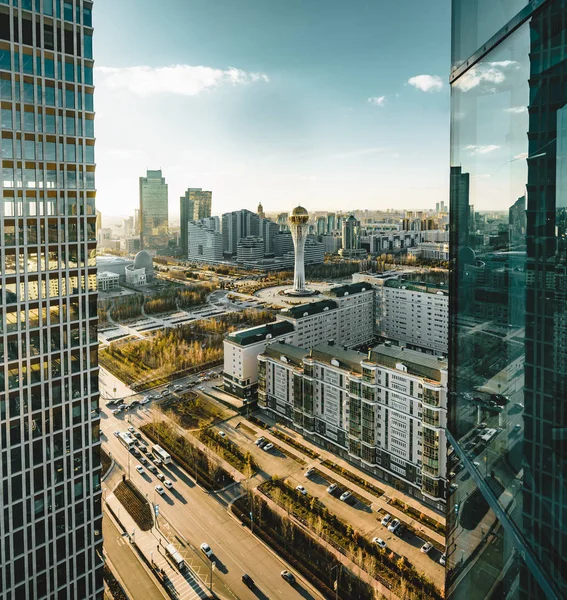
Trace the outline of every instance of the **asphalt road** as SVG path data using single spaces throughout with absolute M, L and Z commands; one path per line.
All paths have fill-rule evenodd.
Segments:
M 199 549 L 201 543 L 206 542 L 212 547 L 216 564 L 216 576 L 235 598 L 245 600 L 263 598 L 291 600 L 302 598 L 307 600 L 322 597 L 300 580 L 292 587 L 280 577 L 280 572 L 288 566 L 260 543 L 254 536 L 229 514 L 221 503 L 198 487 L 176 466 L 171 464 L 164 467 L 163 472 L 173 483 L 173 488 L 161 496 L 154 490 L 159 481 L 145 469 L 145 474 L 139 474 L 135 468 L 138 462 L 112 433 L 117 430 L 125 431 L 128 424 L 122 415 L 113 416 L 108 409 L 102 409 L 101 429 L 103 433 L 103 447 L 128 471 L 128 460 L 130 460 L 130 476 L 139 489 L 148 496 L 149 501 L 159 503 L 159 511 L 177 530 L 187 543 L 184 549 L 187 562 L 202 575 L 210 570 L 210 562 Z M 241 575 L 246 572 L 251 576 L 258 588 L 250 591 L 241 581 Z
M 128 538 L 118 530 L 104 510 L 102 523 L 104 542 L 104 550 L 127 588 L 127 592 L 133 600 L 141 599 L 146 600 L 163 600 L 167 598 L 158 588 L 134 554 L 129 544 Z

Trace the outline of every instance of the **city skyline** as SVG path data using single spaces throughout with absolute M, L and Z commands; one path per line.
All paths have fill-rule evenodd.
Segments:
M 290 211 L 299 201 L 310 205 L 310 211 L 339 209 L 346 197 L 360 206 L 383 208 L 399 205 L 425 208 L 448 198 L 448 86 L 445 75 L 449 61 L 449 15 L 446 3 L 436 2 L 420 20 L 405 20 L 406 9 L 381 2 L 328 3 L 324 13 L 314 4 L 291 3 L 278 9 L 279 18 L 274 20 L 272 8 L 251 0 L 236 5 L 223 0 L 214 11 L 200 0 L 176 8 L 179 24 L 145 19 L 147 0 L 134 4 L 130 0 L 114 5 L 101 1 L 96 16 L 98 66 L 94 76 L 97 90 L 98 205 L 103 214 L 131 214 L 137 203 L 137 180 L 148 169 L 161 169 L 170 186 L 171 217 L 178 216 L 178 199 L 189 186 L 214 191 L 214 215 L 244 207 L 254 211 L 258 202 Z M 131 21 L 132 27 L 117 34 L 117 23 Z M 146 45 L 150 26 L 158 45 Z M 322 33 L 337 40 L 336 44 L 322 44 Z M 193 35 L 185 36 L 184 23 L 191 22 Z M 214 41 L 205 32 L 215 30 Z

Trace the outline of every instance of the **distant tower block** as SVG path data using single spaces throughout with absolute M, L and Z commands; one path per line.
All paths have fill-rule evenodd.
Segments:
M 294 279 L 294 285 L 293 289 L 287 290 L 285 294 L 296 296 L 306 296 L 314 294 L 313 290 L 306 289 L 305 284 L 304 249 L 309 227 L 308 226 L 309 214 L 305 208 L 298 206 L 293 211 L 289 219 L 289 226 L 294 244 L 295 252 Z

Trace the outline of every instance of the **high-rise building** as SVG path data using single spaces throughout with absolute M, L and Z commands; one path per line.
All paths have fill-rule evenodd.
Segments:
M 260 218 L 261 219 L 265 219 L 266 217 L 262 204 L 263 203 L 259 203 L 257 210 L 257 213 Z
M 140 231 L 141 247 L 144 249 L 153 249 L 167 245 L 168 225 L 168 184 L 166 183 L 161 170 L 147 170 L 146 177 L 139 177 L 140 225 Z
M 103 569 L 99 414 L 96 268 L 95 263 L 97 216 L 95 205 L 95 187 L 92 24 L 91 1 L 57 3 L 44 1 L 0 3 L 0 67 L 3 91 L 1 113 L 3 171 L 0 207 L 0 466 L 2 509 L 0 516 L 0 595 L 3 600 L 62 598 L 103 599 Z
M 342 248 L 345 255 L 355 252 L 360 249 L 360 222 L 352 215 L 342 222 Z
M 260 221 L 260 237 L 262 237 L 264 242 L 264 254 L 269 255 L 275 255 L 275 240 L 279 233 L 279 228 L 278 224 L 269 219 L 263 218 Z
M 188 223 L 188 260 L 215 263 L 223 260 L 223 240 L 222 235 L 218 230 L 217 223 L 214 218 L 209 218 Z
M 336 215 L 333 213 L 328 213 L 327 216 L 327 233 L 330 234 L 336 229 Z
M 317 235 L 322 235 L 326 233 L 326 225 L 327 221 L 325 217 L 323 216 L 317 217 L 316 230 Z
M 242 238 L 250 236 L 260 237 L 260 219 L 258 215 L 248 210 L 245 209 L 223 214 L 222 219 L 223 248 L 226 258 L 236 257 L 238 243 Z
M 237 262 L 247 268 L 254 268 L 264 257 L 264 241 L 261 237 L 253 236 L 247 236 L 239 240 L 237 247 Z
M 279 213 L 277 217 L 277 222 L 280 227 L 280 231 L 289 231 L 288 222 L 289 217 L 288 213 L 284 212 L 283 213 Z
M 306 294 L 305 281 L 305 276 L 304 255 L 305 243 L 307 236 L 307 223 L 309 218 L 307 210 L 301 206 L 297 206 L 293 211 L 289 221 L 289 225 L 294 244 L 295 254 L 293 294 Z
M 448 599 L 554 599 L 567 597 L 567 283 L 565 168 L 567 145 L 567 0 L 516 1 L 504 3 L 453 0 L 452 115 L 451 248 L 448 439 L 453 448 L 448 464 L 455 486 L 448 503 L 447 594 Z M 497 236 L 487 230 L 494 219 L 509 219 Z M 470 177 L 470 189 L 461 178 L 465 171 Z M 474 205 L 475 224 L 468 223 Z
M 203 191 L 202 188 L 188 188 L 183 196 L 180 197 L 180 246 L 185 255 L 188 251 L 188 225 L 190 222 L 208 218 L 211 216 L 212 202 L 212 191 Z

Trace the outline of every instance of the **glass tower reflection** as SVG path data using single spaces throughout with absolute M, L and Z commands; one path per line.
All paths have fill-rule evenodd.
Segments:
M 511 2 L 493 1 L 490 8 L 481 1 L 454 0 L 453 35 L 451 216 L 452 252 L 450 331 L 450 384 L 449 438 L 452 444 L 449 463 L 450 477 L 457 486 L 448 502 L 447 589 L 448 598 L 558 598 L 567 597 L 567 490 L 565 476 L 567 456 L 567 246 L 565 229 L 567 222 L 567 0 L 516 2 L 510 13 Z M 500 7 L 509 20 L 493 38 L 479 39 L 477 48 L 470 47 L 471 31 L 492 31 L 487 19 Z M 463 47 L 469 50 L 470 58 L 463 57 Z

